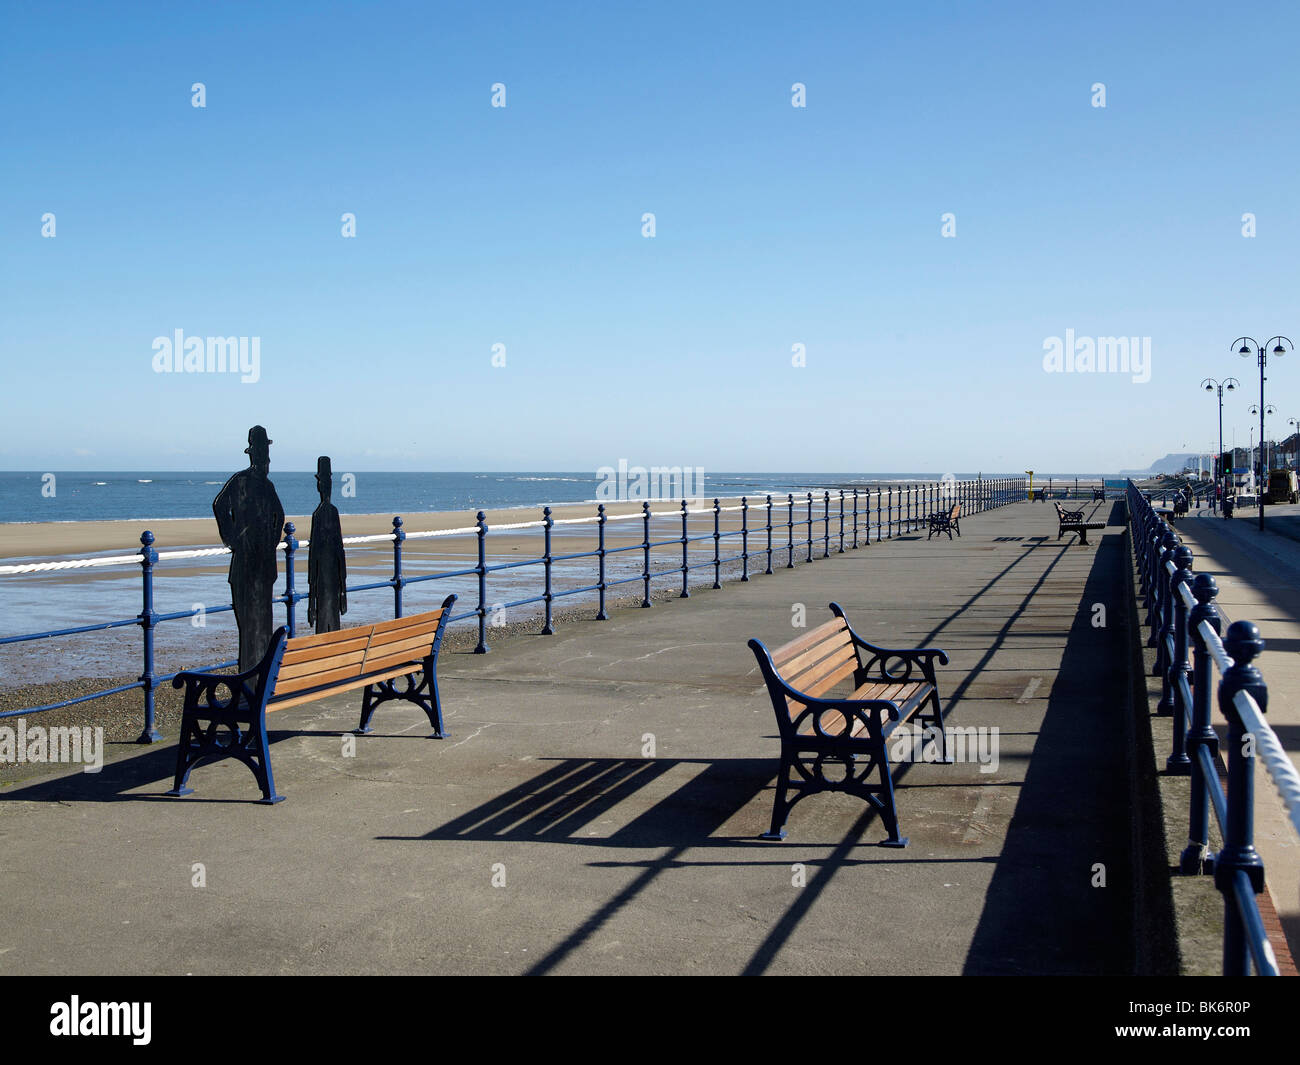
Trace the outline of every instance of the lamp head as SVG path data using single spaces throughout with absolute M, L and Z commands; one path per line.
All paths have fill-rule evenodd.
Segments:
M 1252 353 L 1249 344 L 1243 341 L 1242 345 L 1238 350 L 1238 354 L 1243 357 L 1249 357 Z
M 1286 350 L 1283 346 L 1280 340 L 1278 342 L 1272 350 L 1272 354 L 1275 356 L 1281 356 L 1285 354 Z

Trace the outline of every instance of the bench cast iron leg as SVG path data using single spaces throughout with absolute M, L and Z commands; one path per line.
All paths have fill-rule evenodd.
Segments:
M 907 837 L 900 837 L 892 778 L 884 742 L 882 739 L 877 757 L 879 762 L 881 781 L 880 810 L 881 816 L 889 836 L 879 844 L 883 847 L 898 848 L 905 848 L 909 841 Z
M 783 747 L 781 758 L 771 825 L 768 831 L 762 834 L 760 838 L 771 841 L 783 840 L 786 836 L 785 825 L 789 811 L 787 799 L 790 773 L 792 768 L 792 759 Z
M 436 673 L 436 661 L 431 658 L 425 660 L 423 672 L 409 674 L 367 686 L 364 692 L 359 726 L 353 732 L 359 736 L 371 733 L 370 723 L 376 708 L 383 702 L 393 699 L 398 699 L 414 703 L 425 712 L 433 731 L 433 738 L 447 738 L 441 708 Z M 398 680 L 404 681 L 407 688 L 403 691 L 398 691 L 396 685 Z

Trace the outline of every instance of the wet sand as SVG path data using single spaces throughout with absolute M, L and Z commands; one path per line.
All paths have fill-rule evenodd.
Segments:
M 44 560 L 107 553 L 138 553 L 141 533 L 147 528 L 155 535 L 154 548 L 160 551 L 221 546 L 215 520 L 208 518 L 0 524 L 0 558 Z M 531 507 L 486 511 L 489 551 L 510 554 L 541 535 L 542 529 L 498 530 L 501 525 L 542 521 L 542 508 Z M 403 514 L 403 527 L 407 533 L 469 528 L 476 524 L 476 510 Z M 477 553 L 476 535 L 407 540 L 404 552 L 459 555 Z M 374 535 L 392 532 L 392 514 L 340 515 L 344 536 Z M 642 536 L 642 524 L 637 520 L 609 521 L 606 530 L 609 544 L 638 542 Z M 595 518 L 595 503 L 552 504 L 552 519 Z M 585 525 L 556 525 L 553 535 L 596 541 L 598 525 L 593 521 Z M 652 513 L 670 516 L 657 519 L 655 535 L 677 515 L 680 503 L 664 501 L 651 503 Z M 607 518 L 642 514 L 641 502 L 625 501 L 606 505 Z M 766 507 L 762 499 L 750 500 L 750 530 L 764 527 Z M 295 534 L 300 541 L 310 538 L 310 514 L 286 517 L 295 524 Z M 713 523 L 710 513 L 692 514 L 689 522 L 692 536 Z M 788 517 L 786 501 L 773 499 L 773 526 L 783 526 Z M 721 529 L 740 528 L 740 511 L 722 513 Z M 814 495 L 814 525 L 821 530 L 824 517 L 824 500 Z M 807 519 L 807 501 L 795 499 L 796 540 L 799 521 Z M 831 497 L 831 534 L 838 532 L 839 500 Z M 381 541 L 373 545 L 349 545 L 349 549 L 391 550 Z M 739 497 L 719 500 L 723 507 L 740 505 Z M 851 502 L 846 502 L 846 528 L 851 522 Z

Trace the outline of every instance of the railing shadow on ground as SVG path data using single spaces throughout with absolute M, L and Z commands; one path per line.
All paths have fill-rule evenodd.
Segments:
M 1132 973 L 1134 960 L 1131 894 L 1133 863 L 1128 830 L 1131 812 L 1128 756 L 1124 744 L 1129 683 L 1126 626 L 1120 622 L 1124 536 L 1112 533 L 1100 539 L 1085 583 L 1019 794 L 963 971 L 966 975 L 1001 974 Z M 1107 603 L 1115 620 L 1104 628 L 1093 627 L 1090 604 Z

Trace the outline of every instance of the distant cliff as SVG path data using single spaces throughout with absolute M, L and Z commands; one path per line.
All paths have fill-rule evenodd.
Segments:
M 1187 465 L 1195 465 L 1198 457 L 1197 453 L 1171 453 L 1159 459 L 1146 468 L 1142 469 L 1128 469 L 1120 471 L 1121 476 L 1147 476 L 1159 474 L 1177 474 Z

